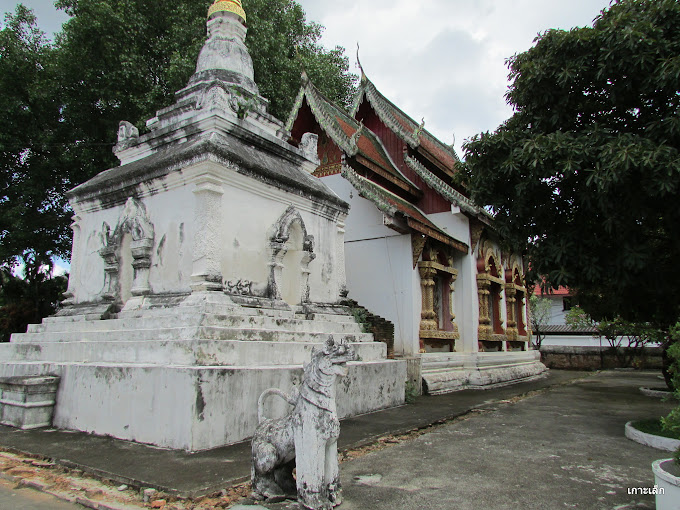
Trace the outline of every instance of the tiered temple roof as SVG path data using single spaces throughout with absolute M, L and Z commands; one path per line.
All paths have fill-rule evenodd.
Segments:
M 319 151 L 320 165 L 314 175 L 320 177 L 341 172 L 341 154 L 346 158 L 352 158 L 376 175 L 398 188 L 398 192 L 417 197 L 423 193 L 398 168 L 376 135 L 326 98 L 325 98 L 303 72 L 302 85 L 286 127 L 291 133 L 291 139 L 299 143 L 304 132 L 315 132 L 310 123 L 310 113 L 322 132 L 317 132 L 322 139 L 321 146 L 325 146 L 325 134 L 340 151 L 334 152 L 332 148 L 321 147 Z
M 424 121 L 419 124 L 411 118 L 379 92 L 375 86 L 367 77 L 362 70 L 361 80 L 358 92 L 355 98 L 352 114 L 356 119 L 363 104 L 367 101 L 383 123 L 388 127 L 413 149 L 417 151 L 447 174 L 453 177 L 460 161 L 453 147 L 444 144 L 424 128 Z
M 436 212 L 451 211 L 451 205 L 458 206 L 462 212 L 473 218 L 486 218 L 486 212 L 477 206 L 462 192 L 454 188 L 452 178 L 458 170 L 459 160 L 453 148 L 442 143 L 383 96 L 364 74 L 354 104 L 352 116 L 325 98 L 303 72 L 302 84 L 286 127 L 291 134 L 291 143 L 299 146 L 305 133 L 316 133 L 319 137 L 317 151 L 319 163 L 313 175 L 320 177 L 341 173 L 364 197 L 374 202 L 378 209 L 396 220 L 392 227 L 398 229 L 400 225 L 447 244 L 464 253 L 468 253 L 468 246 L 452 237 L 433 222 L 427 215 Z
M 341 174 L 358 190 L 361 196 L 372 201 L 378 209 L 389 216 L 394 217 L 399 213 L 405 217 L 407 226 L 427 236 L 447 244 L 464 253 L 468 251 L 467 245 L 457 241 L 431 221 L 421 210 L 414 205 L 357 173 L 349 167 L 344 167 Z
M 452 203 L 469 216 L 488 224 L 489 216 L 484 209 L 477 206 L 467 197 L 463 190 L 455 188 L 453 178 L 459 170 L 460 160 L 453 147 L 443 143 L 424 128 L 424 120 L 419 124 L 383 95 L 368 78 L 362 70 L 361 82 L 351 111 L 354 118 L 365 122 L 376 131 L 385 145 L 392 148 L 392 155 L 400 169 L 424 192 L 418 205 L 428 213 L 448 211 Z M 396 136 L 398 143 L 394 144 Z

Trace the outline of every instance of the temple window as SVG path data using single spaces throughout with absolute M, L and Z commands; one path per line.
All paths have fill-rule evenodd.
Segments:
M 503 292 L 505 288 L 505 280 L 501 275 L 501 267 L 500 255 L 486 242 L 482 252 L 483 256 L 478 259 L 477 267 L 478 271 L 477 279 L 479 310 L 478 345 L 480 351 L 500 351 L 505 350 L 506 331 L 503 323 L 502 312 Z
M 421 319 L 419 331 L 421 352 L 446 350 L 450 352 L 455 352 L 455 342 L 459 337 L 458 329 L 455 321 L 454 302 L 455 281 L 457 276 L 457 271 L 453 266 L 453 258 L 445 247 L 429 246 L 423 252 L 423 259 L 417 263 L 421 279 L 422 300 Z
M 521 275 L 518 264 L 514 264 L 512 268 L 507 270 L 505 275 L 506 277 L 505 290 L 507 302 L 507 310 L 508 320 L 506 333 L 507 339 L 507 350 L 526 350 L 528 338 L 525 315 L 525 303 L 526 289 L 523 284 L 523 275 Z

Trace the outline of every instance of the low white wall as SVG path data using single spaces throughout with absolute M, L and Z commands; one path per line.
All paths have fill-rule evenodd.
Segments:
M 610 346 L 606 339 L 601 339 L 597 337 L 582 335 L 552 335 L 546 335 L 542 341 L 542 346 L 565 346 L 604 347 Z
M 55 427 L 77 430 L 176 449 L 196 451 L 241 441 L 251 436 L 257 423 L 257 399 L 266 388 L 276 387 L 288 392 L 302 379 L 302 368 L 298 366 L 260 367 L 189 367 L 93 364 L 4 364 L 0 376 L 47 374 L 61 375 L 53 423 Z M 337 381 L 338 414 L 342 418 L 403 404 L 406 373 L 406 361 L 385 360 L 380 361 L 349 364 L 349 375 Z M 272 397 L 267 401 L 266 414 L 271 417 L 281 416 L 288 412 L 288 406 L 280 399 Z

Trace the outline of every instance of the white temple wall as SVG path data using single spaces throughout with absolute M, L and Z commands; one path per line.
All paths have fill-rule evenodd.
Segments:
M 315 257 L 309 264 L 310 300 L 314 302 L 336 302 L 344 279 L 344 269 L 337 245 L 343 241 L 338 234 L 338 211 L 306 198 L 254 180 L 222 166 L 217 172 L 213 163 L 203 163 L 145 184 L 144 189 L 135 190 L 135 196 L 143 206 L 154 231 L 153 246 L 150 253 L 149 286 L 152 294 L 186 293 L 191 291 L 191 275 L 197 271 L 196 264 L 211 266 L 194 255 L 196 235 L 200 212 L 196 190 L 207 182 L 211 192 L 217 199 L 214 211 L 209 211 L 208 233 L 201 231 L 199 243 L 206 237 L 211 238 L 217 249 L 214 265 L 221 273 L 223 281 L 245 279 L 265 285 L 268 280 L 271 257 L 269 238 L 275 231 L 275 225 L 291 205 L 298 212 L 309 235 L 314 236 L 313 251 Z M 72 287 L 77 303 L 98 301 L 105 289 L 105 262 L 99 252 L 106 244 L 103 224 L 108 224 L 111 236 L 120 222 L 125 203 L 103 209 L 99 202 L 74 203 L 79 233 L 77 264 L 72 271 Z M 127 295 L 132 272 L 128 233 L 123 236 L 119 252 L 121 289 Z M 285 269 L 300 273 L 299 260 L 298 267 Z M 298 247 L 291 246 L 291 251 L 302 249 L 301 240 Z M 285 260 L 295 260 L 294 253 Z
M 460 334 L 460 339 L 457 343 L 457 350 L 468 353 L 473 352 L 478 352 L 478 338 L 479 310 L 477 282 L 476 279 L 477 272 L 476 263 L 476 258 L 472 256 L 466 256 L 460 260 L 460 265 L 458 279 L 461 285 L 456 287 L 456 306 L 457 322 Z M 457 320 L 460 314 L 461 319 Z
M 456 352 L 477 352 L 477 327 L 479 315 L 476 276 L 476 259 L 470 253 L 464 254 L 454 250 L 454 267 L 458 272 L 455 284 L 454 309 L 460 338 L 456 342 Z M 443 212 L 427 215 L 433 222 L 457 240 L 471 246 L 469 218 L 463 214 L 454 214 L 450 212 Z
M 427 214 L 429 219 L 455 239 L 470 246 L 470 230 L 468 217 L 461 213 L 455 214 L 448 212 Z
M 115 208 L 95 211 L 85 214 L 80 213 L 74 206 L 77 215 L 81 217 L 77 224 L 80 231 L 79 237 L 80 241 L 79 245 L 74 247 L 71 264 L 71 271 L 69 277 L 69 288 L 73 289 L 75 302 L 85 302 L 94 301 L 104 291 L 105 266 L 104 261 L 98 252 L 104 245 L 102 238 L 102 226 L 104 222 L 115 227 L 123 205 Z M 78 263 L 74 264 L 76 250 Z
M 193 194 L 187 189 L 176 188 L 166 190 L 165 193 L 153 194 L 144 193 L 139 199 L 146 210 L 149 221 L 154 225 L 154 236 L 150 259 L 149 284 L 152 293 L 181 293 L 190 291 L 188 278 L 192 269 L 191 248 L 193 240 Z M 75 285 L 75 301 L 79 303 L 97 301 L 104 290 L 104 260 L 99 252 L 106 244 L 103 231 L 104 221 L 109 227 L 112 235 L 124 211 L 125 203 L 103 209 L 91 202 L 73 204 L 77 215 L 81 218 L 79 222 L 80 232 L 80 246 L 76 248 L 78 252 L 78 267 Z M 124 234 L 120 256 L 120 276 L 124 287 L 125 275 L 131 276 L 133 268 L 127 267 L 132 258 L 128 248 L 130 234 Z M 159 188 L 164 181 L 158 181 Z
M 370 311 L 394 323 L 394 345 L 395 355 L 412 355 L 419 351 L 418 330 L 420 319 L 421 300 L 419 280 L 416 272 L 412 268 L 412 255 L 410 235 L 399 235 L 376 239 L 350 242 L 345 245 L 348 273 L 348 281 L 349 297 L 356 300 Z
M 269 274 L 271 258 L 269 247 L 269 237 L 275 233 L 277 223 L 291 206 L 299 213 L 307 233 L 313 237 L 313 259 L 309 264 L 310 302 L 337 303 L 341 286 L 344 282 L 344 268 L 338 258 L 336 247 L 338 243 L 336 211 L 328 208 L 320 216 L 319 211 L 325 207 L 311 199 L 288 193 L 281 189 L 259 182 L 230 170 L 223 188 L 221 204 L 222 242 L 221 272 L 224 281 L 245 279 L 266 285 Z M 290 246 L 284 259 L 285 265 L 300 264 L 302 245 L 300 226 L 295 223 L 291 230 Z M 283 271 L 301 272 L 299 267 L 285 267 Z
M 357 190 L 344 178 L 339 174 L 321 178 L 322 182 L 332 190 L 343 200 L 350 204 L 350 211 L 346 221 L 346 226 L 345 243 L 349 243 L 358 240 L 362 240 L 380 238 L 388 236 L 398 236 L 400 234 L 384 225 L 383 215 L 370 200 L 362 198 Z
M 350 204 L 350 212 L 346 222 L 345 251 L 349 297 L 372 312 L 394 323 L 394 349 L 396 355 L 412 355 L 418 353 L 421 295 L 419 276 L 412 263 L 411 236 L 398 233 L 383 224 L 383 215 L 372 202 L 359 196 L 358 191 L 340 175 L 333 175 L 321 179 L 339 196 Z
M 164 193 L 146 197 L 142 199 L 151 220 L 155 227 L 154 244 L 151 255 L 150 282 L 151 293 L 182 293 L 190 291 L 189 280 L 192 270 L 192 249 L 195 232 L 193 220 L 194 197 L 189 188 L 175 188 Z

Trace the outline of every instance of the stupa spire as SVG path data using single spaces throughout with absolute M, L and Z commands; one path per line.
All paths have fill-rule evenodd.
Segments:
M 190 80 L 189 85 L 207 80 L 218 79 L 223 82 L 238 85 L 250 93 L 258 95 L 258 88 L 254 81 L 253 63 L 245 43 L 247 29 L 245 25 L 246 15 L 240 0 L 217 0 L 211 6 L 208 11 L 207 27 L 208 37 L 199 55 L 195 73 Z

